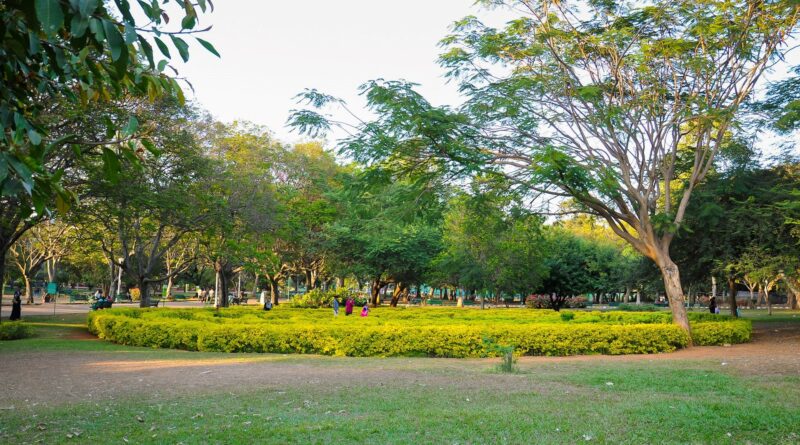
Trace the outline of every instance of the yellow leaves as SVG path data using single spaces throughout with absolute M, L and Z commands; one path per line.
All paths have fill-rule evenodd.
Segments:
M 524 355 L 622 354 L 668 352 L 687 345 L 686 335 L 679 327 L 670 323 L 667 313 L 579 312 L 568 322 L 563 322 L 557 313 L 550 311 L 518 310 L 484 310 L 431 308 L 417 309 L 375 309 L 366 320 L 359 317 L 332 317 L 329 310 L 316 310 L 278 308 L 267 313 L 250 309 L 223 309 L 221 318 L 206 310 L 116 309 L 89 314 L 90 330 L 101 337 L 118 343 L 137 346 L 209 351 L 236 352 L 309 353 L 346 356 L 398 356 L 483 357 L 493 354 L 485 349 L 483 339 L 489 337 L 501 344 L 513 345 L 517 353 Z M 751 326 L 746 321 L 704 322 L 694 324 L 696 344 L 736 343 L 749 340 Z

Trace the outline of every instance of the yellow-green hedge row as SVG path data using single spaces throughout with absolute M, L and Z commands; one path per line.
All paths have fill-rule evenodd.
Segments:
M 329 317 L 311 322 L 297 319 L 292 323 L 275 323 L 258 318 L 240 317 L 241 311 L 234 312 L 234 317 L 226 317 L 224 311 L 214 317 L 209 314 L 164 310 L 102 310 L 89 315 L 89 329 L 101 338 L 125 345 L 207 351 L 232 352 L 314 353 L 318 354 L 356 356 L 402 356 L 481 357 L 488 355 L 483 339 L 488 337 L 500 344 L 514 346 L 517 355 L 533 355 L 624 354 L 670 352 L 687 345 L 687 337 L 679 327 L 670 323 L 612 324 L 604 323 L 532 323 L 519 325 L 504 323 L 425 324 L 412 322 L 371 325 L 360 317 L 334 320 Z M 701 345 L 748 342 L 750 335 L 750 321 L 727 319 L 723 322 L 698 322 L 692 324 L 694 343 Z
M 709 346 L 744 343 L 750 341 L 752 330 L 752 325 L 749 320 L 731 319 L 724 322 L 700 322 L 691 324 L 692 336 L 695 345 L 702 346 Z
M 294 308 L 282 305 L 270 311 L 261 311 L 246 307 L 225 308 L 218 311 L 211 308 L 173 308 L 165 309 L 113 308 L 112 313 L 135 318 L 170 320 L 174 319 L 203 321 L 221 324 L 225 323 L 242 324 L 267 322 L 271 324 L 295 324 L 299 323 L 328 324 L 343 324 L 356 322 L 362 326 L 379 326 L 392 324 L 435 325 L 489 324 L 520 325 L 550 323 L 631 324 L 662 324 L 671 322 L 671 312 L 581 311 L 521 310 L 496 309 L 476 310 L 472 309 L 431 307 L 421 308 L 372 308 L 368 318 L 352 317 L 341 317 L 333 319 L 331 309 L 310 309 Z M 689 313 L 690 322 L 714 321 L 721 322 L 735 319 L 728 316 L 705 313 Z

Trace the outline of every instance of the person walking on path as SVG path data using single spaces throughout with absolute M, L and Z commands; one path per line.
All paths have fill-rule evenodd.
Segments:
M 21 291 L 17 288 L 13 294 L 12 305 L 12 311 L 9 320 L 14 321 L 21 319 Z
M 362 309 L 360 316 L 363 317 L 367 317 L 369 313 L 369 310 L 368 303 L 365 303 Z
M 339 308 L 339 303 L 337 298 L 335 296 L 332 303 L 333 309 L 334 318 L 338 316 Z
M 352 297 L 349 297 L 346 302 L 345 307 L 345 315 L 348 316 L 352 314 L 353 310 L 354 302 Z

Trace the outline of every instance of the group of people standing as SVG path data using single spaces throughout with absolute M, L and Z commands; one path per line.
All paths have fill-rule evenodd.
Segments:
M 345 315 L 347 316 L 352 315 L 355 303 L 353 297 L 348 297 L 345 302 Z M 338 300 L 335 296 L 332 303 L 334 317 L 338 316 L 339 310 L 340 305 Z M 365 303 L 362 309 L 361 313 L 361 317 L 367 317 L 369 313 L 369 308 L 367 303 Z
M 214 295 L 215 291 L 212 287 L 208 289 L 202 288 L 197 292 L 198 299 L 203 303 L 210 303 L 214 301 Z

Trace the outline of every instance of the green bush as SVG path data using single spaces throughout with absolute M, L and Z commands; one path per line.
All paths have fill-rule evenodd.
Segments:
M 723 323 L 717 322 L 700 322 L 692 324 L 692 337 L 695 345 L 704 346 L 743 343 L 749 341 L 752 333 L 752 326 L 749 320 L 734 319 L 732 318 Z
M 499 344 L 511 346 L 520 355 L 622 354 L 668 352 L 687 345 L 685 332 L 672 323 L 669 313 L 567 312 L 571 317 L 549 311 L 489 310 L 438 308 L 373 309 L 368 317 L 332 317 L 328 309 L 299 309 L 282 306 L 272 311 L 258 311 L 251 308 L 211 309 L 153 309 L 121 308 L 91 313 L 89 317 L 90 330 L 102 338 L 126 345 L 208 351 L 244 352 L 307 353 L 355 356 L 403 356 L 482 357 L 488 355 L 483 340 L 490 337 Z M 750 322 L 718 316 L 711 321 L 699 316 L 700 321 L 692 321 L 695 344 L 699 345 L 737 343 L 750 340 Z
M 346 288 L 339 288 L 326 291 L 319 289 L 314 289 L 302 295 L 293 297 L 288 305 L 295 308 L 315 308 L 332 307 L 334 297 L 338 299 L 340 304 L 344 304 L 347 298 L 352 298 L 358 300 L 357 294 Z M 361 305 L 365 304 L 362 301 Z
M 4 322 L 0 324 L 0 341 L 5 340 L 13 340 L 27 338 L 33 336 L 33 328 L 23 322 L 17 321 L 11 322 Z
M 659 307 L 652 304 L 637 304 L 623 303 L 618 306 L 618 310 L 622 311 L 633 312 L 653 312 L 662 310 Z

